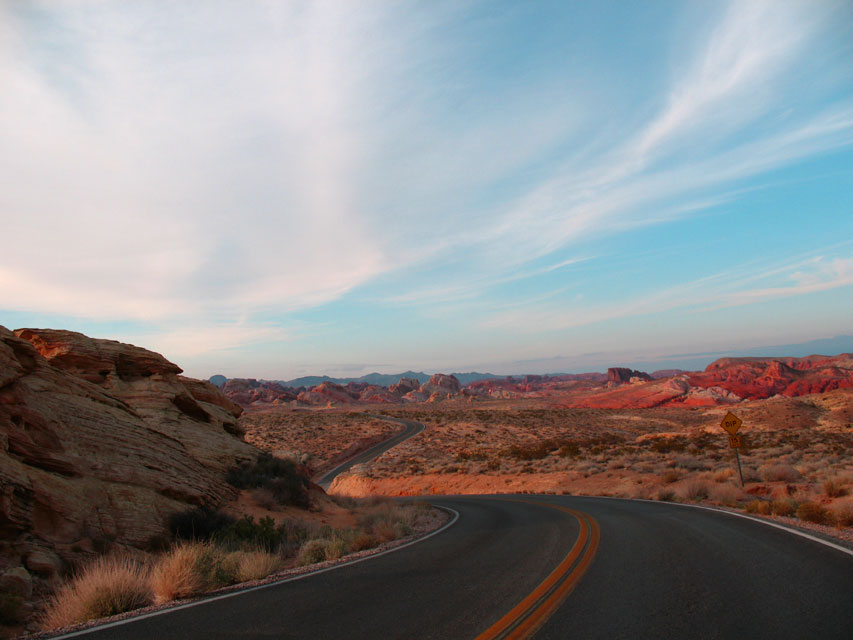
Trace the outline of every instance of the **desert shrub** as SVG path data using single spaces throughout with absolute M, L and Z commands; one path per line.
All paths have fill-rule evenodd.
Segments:
M 296 558 L 296 562 L 298 566 L 303 566 L 320 562 L 325 561 L 326 557 L 327 549 L 331 543 L 330 539 L 321 538 L 319 539 L 312 539 L 305 542 L 300 548 Z
M 251 493 L 252 497 L 257 505 L 268 510 L 275 510 L 280 504 L 272 491 L 264 487 L 254 489 Z
M 298 521 L 285 518 L 278 526 L 271 517 L 265 517 L 256 522 L 253 516 L 246 515 L 235 521 L 229 526 L 217 532 L 212 538 L 219 545 L 232 550 L 242 550 L 261 549 L 268 552 L 277 552 L 283 555 L 289 555 L 312 535 L 309 526 Z
M 281 567 L 281 561 L 279 556 L 262 550 L 247 552 L 237 552 L 236 575 L 238 582 L 243 582 L 262 579 L 276 572 Z
M 731 507 L 737 506 L 738 503 L 744 492 L 731 485 L 723 485 L 721 486 L 716 486 L 711 489 L 711 497 L 716 501 L 723 505 Z
M 709 487 L 708 483 L 702 480 L 695 479 L 687 482 L 684 487 L 684 496 L 691 500 L 704 500 L 708 498 L 709 494 Z
M 853 501 L 849 500 L 845 500 L 837 503 L 832 507 L 831 512 L 832 518 L 835 524 L 840 527 L 849 527 L 853 526 Z
M 580 454 L 580 448 L 576 443 L 572 442 L 568 442 L 561 445 L 559 452 L 560 457 L 578 457 Z
M 145 568 L 127 558 L 116 556 L 102 556 L 87 566 L 68 582 L 61 586 L 48 603 L 41 622 L 45 629 L 52 629 L 121 613 L 146 606 L 152 601 L 152 594 L 148 582 L 148 574 Z
M 659 453 L 680 452 L 685 450 L 686 444 L 683 438 L 677 437 L 658 437 L 651 440 L 650 446 L 651 450 Z
M 667 470 L 662 476 L 662 481 L 667 484 L 671 484 L 681 479 L 682 475 L 679 471 L 675 470 Z
M 675 498 L 675 492 L 671 490 L 667 489 L 663 489 L 658 492 L 657 496 L 657 500 L 667 502 L 672 502 Z
M 820 504 L 808 501 L 800 504 L 796 511 L 797 517 L 806 521 L 819 524 L 826 522 L 828 514 L 826 510 Z
M 356 552 L 376 547 L 379 543 L 378 539 L 372 534 L 363 532 L 355 536 L 351 544 L 351 551 Z
M 757 500 L 752 500 L 745 505 L 745 510 L 749 513 L 758 513 L 761 505 L 763 501 Z
M 764 465 L 759 468 L 758 472 L 761 478 L 766 482 L 780 481 L 783 482 L 796 482 L 802 478 L 801 474 L 793 467 L 787 464 L 775 464 L 773 465 Z
M 240 489 L 249 489 L 264 488 L 270 491 L 277 501 L 283 505 L 293 505 L 307 508 L 309 504 L 309 479 L 304 469 L 299 468 L 292 460 L 281 459 L 264 452 L 252 463 L 242 463 L 230 469 L 226 477 L 227 481 L 233 486 Z
M 23 622 L 22 606 L 23 602 L 23 598 L 18 594 L 0 590 L 0 625 L 14 625 Z
M 779 516 L 793 516 L 797 509 L 798 504 L 794 501 L 789 499 L 780 499 L 772 501 L 772 514 Z
M 823 484 L 824 493 L 829 497 L 835 498 L 843 496 L 847 494 L 847 491 L 842 480 L 838 477 L 834 477 L 826 480 Z
M 709 469 L 709 465 L 707 461 L 698 458 L 690 455 L 680 455 L 675 457 L 675 460 L 678 466 L 685 469 L 696 471 L 703 471 Z
M 160 558 L 152 571 L 150 580 L 155 602 L 162 603 L 202 593 L 237 582 L 237 568 L 234 557 L 211 543 L 182 543 Z
M 235 519 L 227 514 L 205 507 L 199 507 L 186 511 L 172 514 L 169 519 L 169 529 L 174 539 L 184 541 L 202 541 L 211 539 L 214 535 L 234 524 Z
M 758 472 L 748 467 L 742 467 L 742 474 L 744 482 L 757 482 L 762 479 Z
M 726 481 L 733 477 L 735 473 L 734 469 L 730 468 L 725 468 L 715 472 L 713 478 L 715 482 L 721 483 Z
M 346 538 L 336 536 L 331 539 L 330 543 L 325 550 L 325 560 L 335 560 L 341 558 L 349 552 L 350 548 L 350 543 Z

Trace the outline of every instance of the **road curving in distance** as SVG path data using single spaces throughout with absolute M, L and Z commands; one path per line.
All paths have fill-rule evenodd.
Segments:
M 378 415 L 371 416 L 383 420 L 398 423 L 404 426 L 403 431 L 389 438 L 350 458 L 317 478 L 315 482 L 325 490 L 329 488 L 336 477 L 358 464 L 364 464 L 373 460 L 397 445 L 419 434 L 425 429 L 425 425 L 419 422 Z

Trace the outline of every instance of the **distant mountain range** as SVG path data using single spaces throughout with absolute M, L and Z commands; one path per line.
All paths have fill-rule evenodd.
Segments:
M 646 361 L 626 362 L 619 365 L 647 371 L 664 368 L 674 370 L 701 371 L 712 361 L 721 357 L 749 357 L 753 356 L 776 357 L 790 356 L 799 357 L 815 354 L 828 355 L 853 352 L 853 335 L 840 335 L 832 338 L 818 339 L 802 343 L 761 347 L 728 351 L 675 354 Z M 356 378 L 341 378 L 326 376 L 307 376 L 285 381 L 279 380 L 275 381 L 283 386 L 295 388 L 301 387 L 312 388 L 324 382 L 332 382 L 340 384 L 355 382 L 365 383 L 387 387 L 398 382 L 402 378 L 415 378 L 422 384 L 429 380 L 430 375 L 423 372 L 406 371 L 398 374 L 388 374 L 372 373 Z M 453 373 L 463 387 L 477 381 L 487 379 L 502 379 L 508 376 L 488 373 Z M 221 388 L 229 379 L 220 374 L 210 377 L 210 382 Z M 553 377 L 568 374 L 560 373 L 544 374 Z M 524 374 L 510 376 L 521 379 Z
M 339 384 L 346 384 L 351 382 L 362 383 L 387 387 L 397 383 L 403 378 L 410 378 L 417 379 L 420 384 L 428 382 L 431 376 L 423 372 L 406 371 L 398 374 L 389 374 L 371 373 L 357 378 L 353 377 L 307 376 L 285 381 L 281 380 L 272 380 L 267 382 L 274 382 L 286 387 L 297 388 L 301 387 L 312 388 L 326 382 L 331 382 Z M 458 379 L 461 385 L 465 386 L 478 380 L 500 378 L 505 377 L 487 373 L 471 372 L 467 373 L 456 373 L 452 374 Z M 229 379 L 221 375 L 215 375 L 208 380 L 213 384 L 221 388 Z

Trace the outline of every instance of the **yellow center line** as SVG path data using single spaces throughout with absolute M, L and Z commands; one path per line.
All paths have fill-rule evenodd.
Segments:
M 569 508 L 547 503 L 520 501 L 566 512 L 576 518 L 581 526 L 577 540 L 561 563 L 527 596 L 508 613 L 478 636 L 476 640 L 492 640 L 498 638 L 504 638 L 517 640 L 529 638 L 546 622 L 581 579 L 594 558 L 600 539 L 600 531 L 596 520 L 587 514 Z

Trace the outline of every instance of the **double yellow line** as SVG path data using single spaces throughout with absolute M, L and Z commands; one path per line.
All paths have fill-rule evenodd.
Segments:
M 580 532 L 577 540 L 564 559 L 552 573 L 508 613 L 478 636 L 476 640 L 515 639 L 530 638 L 550 617 L 577 584 L 593 560 L 600 541 L 600 530 L 594 518 L 582 512 L 549 503 L 522 501 L 527 503 L 563 511 L 575 517 L 580 525 Z

